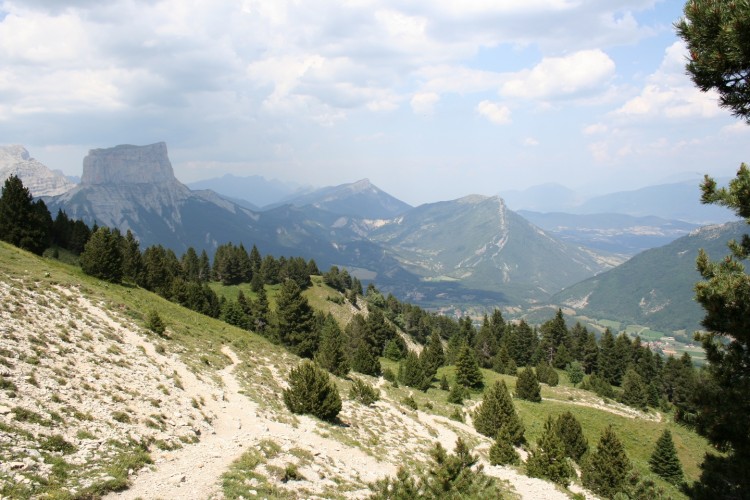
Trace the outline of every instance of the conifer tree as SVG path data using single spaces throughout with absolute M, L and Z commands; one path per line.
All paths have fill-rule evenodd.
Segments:
M 360 342 L 355 349 L 350 364 L 352 370 L 367 375 L 378 376 L 381 372 L 381 366 L 379 360 L 373 355 L 370 347 L 365 342 Z
M 480 369 L 472 349 L 468 345 L 464 345 L 460 351 L 456 361 L 456 383 L 468 388 L 480 388 L 483 384 L 483 376 Z
M 289 377 L 289 388 L 283 391 L 283 399 L 288 409 L 294 413 L 301 414 L 311 414 L 323 420 L 333 421 L 341 410 L 342 405 L 339 393 L 335 383 L 331 381 L 328 373 L 309 360 L 304 360 L 301 364 L 291 370 Z
M 425 383 L 426 377 L 420 360 L 417 354 L 411 351 L 409 351 L 403 360 L 399 363 L 398 380 L 401 384 L 411 387 L 422 389 L 430 385 Z
M 433 330 L 427 343 L 420 356 L 422 360 L 425 372 L 431 376 L 435 375 L 440 367 L 444 365 L 445 361 L 445 356 L 440 336 L 437 330 Z
M 533 402 L 541 402 L 541 387 L 534 371 L 531 367 L 527 367 L 518 375 L 516 386 L 515 397 Z
M 467 396 L 468 390 L 464 387 L 459 384 L 455 383 L 450 388 L 449 393 L 447 396 L 447 402 L 459 405 L 462 405 L 464 400 Z
M 296 355 L 311 358 L 317 348 L 318 342 L 317 333 L 315 326 L 313 311 L 307 300 L 302 294 L 299 285 L 293 280 L 287 279 L 282 285 L 277 298 L 277 310 L 278 332 L 280 341 Z
M 555 429 L 553 418 L 550 415 L 544 425 L 544 431 L 537 442 L 537 446 L 532 449 L 526 463 L 527 473 L 530 477 L 536 477 L 545 478 L 562 485 L 567 486 L 574 473 L 573 469 L 566 459 L 565 447 L 563 442 Z
M 389 340 L 385 347 L 384 353 L 384 357 L 393 361 L 399 361 L 406 356 L 406 352 L 405 345 L 402 339 L 400 337 Z
M 205 283 L 211 280 L 211 268 L 209 258 L 207 253 L 204 248 L 201 253 L 199 260 L 199 280 L 201 283 Z
M 651 471 L 673 484 L 678 485 L 683 482 L 683 472 L 674 444 L 670 431 L 666 428 L 657 441 L 653 452 L 649 460 L 649 463 Z
M 580 423 L 571 412 L 568 411 L 558 416 L 555 422 L 555 431 L 559 436 L 564 444 L 565 454 L 579 464 L 581 459 L 588 450 L 588 443 L 583 433 L 582 427 Z
M 164 322 L 159 314 L 156 310 L 152 309 L 147 315 L 145 324 L 146 328 L 160 336 L 165 334 L 166 327 Z
M 256 332 L 267 336 L 268 334 L 270 322 L 270 308 L 265 288 L 262 284 L 256 294 L 256 299 L 252 302 L 251 327 Z
M 510 394 L 504 381 L 496 381 L 493 385 L 485 390 L 483 400 L 474 413 L 473 421 L 476 431 L 484 435 L 493 438 L 497 436 L 502 427 L 506 427 L 511 442 L 515 445 L 521 445 L 524 441 L 524 427 L 517 414 Z
M 622 391 L 621 402 L 627 405 L 643 410 L 647 410 L 648 400 L 648 395 L 646 386 L 638 373 L 633 369 L 629 367 L 624 376 L 622 382 Z
M 18 247 L 32 252 L 40 256 L 49 245 L 51 240 L 53 223 L 51 216 L 44 202 L 40 200 L 35 202 L 28 188 L 24 187 L 20 178 L 15 175 L 10 175 L 5 181 L 0 198 L 0 239 Z
M 139 246 L 139 242 L 134 236 L 131 230 L 128 229 L 125 237 L 121 239 L 122 268 L 123 278 L 128 280 L 135 284 L 142 269 L 142 258 Z
M 514 447 L 509 434 L 507 426 L 502 426 L 489 450 L 489 460 L 491 465 L 499 465 L 518 464 L 520 459 L 520 458 Z
M 610 498 L 625 489 L 628 475 L 632 469 L 632 465 L 625 452 L 622 443 L 609 425 L 601 435 L 596 451 L 589 456 L 582 468 L 582 481 L 584 486 L 599 495 Z
M 123 274 L 123 258 L 119 231 L 111 231 L 106 227 L 101 227 L 94 233 L 86 244 L 83 252 L 80 257 L 81 267 L 85 273 L 100 279 L 114 283 L 121 283 Z
M 343 377 L 349 372 L 349 366 L 344 347 L 343 333 L 340 328 L 334 317 L 329 313 L 325 318 L 320 337 L 320 343 L 317 351 L 315 355 L 315 360 L 320 366 L 336 376 Z

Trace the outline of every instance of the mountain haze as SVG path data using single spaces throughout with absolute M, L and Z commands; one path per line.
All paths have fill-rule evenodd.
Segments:
M 465 287 L 489 291 L 501 289 L 510 295 L 521 295 L 528 299 L 537 299 L 610 267 L 615 263 L 595 253 L 570 245 L 550 236 L 507 208 L 502 198 L 473 195 L 456 200 L 423 205 L 414 209 L 395 219 L 372 222 L 371 238 L 378 243 L 391 248 L 405 268 L 429 282 L 461 282 Z
M 23 146 L 17 145 L 0 146 L 0 182 L 4 182 L 10 175 L 17 175 L 34 197 L 59 195 L 73 188 L 74 184 L 59 172 L 53 171 L 29 155 L 28 151 Z
M 363 179 L 356 182 L 318 189 L 308 193 L 290 198 L 274 205 L 289 204 L 299 207 L 310 206 L 338 214 L 355 217 L 372 219 L 389 218 L 405 212 L 413 207 L 381 190 L 367 179 Z
M 428 305 L 479 304 L 489 307 L 544 300 L 562 288 L 616 265 L 623 259 L 566 243 L 537 228 L 509 209 L 499 197 L 474 196 L 411 208 L 365 180 L 324 189 L 297 198 L 294 202 L 259 212 L 239 205 L 209 190 L 193 191 L 175 178 L 164 142 L 145 146 L 120 145 L 112 148 L 92 150 L 84 160 L 81 184 L 63 195 L 45 199 L 52 213 L 63 208 L 70 217 L 135 233 L 143 248 L 160 243 L 180 254 L 190 247 L 213 254 L 218 245 L 229 242 L 258 247 L 262 254 L 314 258 L 322 270 L 338 264 L 364 280 L 375 280 L 384 291 Z
M 580 314 L 601 319 L 611 319 L 628 323 L 646 325 L 667 331 L 685 329 L 690 333 L 700 328 L 700 322 L 704 315 L 702 308 L 694 301 L 693 286 L 701 278 L 694 265 L 700 248 L 704 248 L 712 259 L 717 260 L 728 254 L 727 241 L 734 239 L 739 240 L 746 230 L 746 223 L 735 222 L 721 225 L 703 227 L 662 247 L 640 253 L 618 267 L 569 287 L 553 296 L 550 303 L 570 307 Z
M 537 226 L 572 244 L 581 245 L 601 251 L 619 253 L 631 256 L 643 251 L 666 244 L 697 229 L 698 225 L 678 220 L 669 220 L 654 216 L 637 217 L 624 214 L 572 214 L 557 212 L 543 213 L 521 210 L 519 214 Z
M 240 204 L 250 204 L 249 208 L 255 209 L 276 203 L 290 196 L 298 189 L 294 186 L 277 180 L 268 180 L 261 176 L 256 175 L 248 176 L 238 176 L 226 173 L 224 176 L 187 183 L 188 187 L 195 190 L 211 190 Z

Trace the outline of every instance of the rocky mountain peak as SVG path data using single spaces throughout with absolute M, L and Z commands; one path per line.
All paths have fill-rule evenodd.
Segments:
M 73 188 L 74 184 L 64 177 L 62 173 L 52 171 L 42 163 L 32 158 L 27 150 L 21 145 L 0 146 L 0 182 L 12 175 L 17 175 L 34 196 L 52 196 L 62 194 Z
M 110 148 L 90 150 L 88 155 L 83 159 L 83 171 L 81 185 L 126 184 L 147 184 L 176 182 L 172 166 L 167 153 L 167 146 L 163 141 L 153 144 L 144 146 L 120 145 Z

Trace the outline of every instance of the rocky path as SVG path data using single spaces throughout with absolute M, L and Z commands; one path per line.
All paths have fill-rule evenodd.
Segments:
M 188 370 L 178 362 L 170 362 L 182 379 L 186 393 L 206 401 L 205 409 L 215 416 L 212 433 L 202 438 L 199 443 L 186 446 L 178 451 L 156 454 L 153 468 L 141 471 L 134 477 L 131 487 L 126 491 L 110 494 L 105 498 L 134 499 L 180 498 L 201 499 L 222 498 L 220 479 L 229 466 L 249 448 L 264 439 L 271 439 L 285 445 L 301 446 L 323 455 L 339 470 L 350 474 L 352 478 L 367 483 L 395 473 L 396 469 L 393 465 L 381 462 L 359 450 L 322 436 L 315 432 L 318 424 L 313 418 L 298 416 L 297 426 L 271 420 L 259 414 L 257 405 L 241 394 L 241 388 L 233 372 L 239 361 L 235 353 L 225 346 L 222 351 L 233 363 L 219 372 L 224 387 L 219 389 L 198 379 Z M 148 350 L 152 345 L 145 343 L 144 347 Z
M 219 373 L 225 387 L 221 390 L 197 379 L 192 373 L 179 363 L 172 363 L 182 379 L 186 393 L 204 398 L 206 410 L 216 416 L 212 423 L 213 432 L 194 444 L 173 452 L 167 452 L 155 456 L 155 467 L 151 470 L 144 470 L 135 477 L 132 485 L 128 490 L 110 495 L 106 498 L 121 498 L 125 499 L 188 498 L 204 499 L 221 497 L 219 479 L 233 461 L 243 453 L 244 449 L 256 440 L 254 433 L 242 430 L 243 419 L 249 423 L 256 410 L 256 405 L 239 393 L 239 386 L 232 372 L 238 360 L 232 351 L 225 347 L 221 350 L 234 361 Z

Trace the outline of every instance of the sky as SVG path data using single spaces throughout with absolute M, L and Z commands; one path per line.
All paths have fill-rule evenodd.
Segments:
M 166 141 L 176 177 L 184 183 L 225 175 L 258 176 L 312 186 L 338 185 L 366 178 L 396 197 L 414 205 L 476 194 L 488 195 L 550 182 L 593 193 L 613 192 L 697 175 L 732 176 L 742 161 L 750 161 L 750 127 L 717 105 L 716 95 L 698 92 L 684 71 L 686 52 L 672 25 L 682 14 L 683 2 L 648 0 L 339 0 L 0 0 L 0 144 L 21 144 L 48 167 L 79 176 L 84 155 L 92 148 Z

